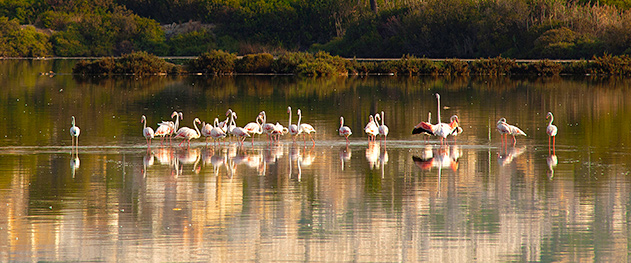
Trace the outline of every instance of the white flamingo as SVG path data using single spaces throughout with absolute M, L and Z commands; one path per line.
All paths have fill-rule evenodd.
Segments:
M 293 135 L 293 139 L 295 143 L 295 139 L 297 135 L 298 136 L 302 131 L 303 130 L 299 128 L 300 118 L 299 116 L 298 124 L 292 124 L 292 112 L 291 107 L 288 107 L 287 113 L 289 114 L 288 130 L 291 135 Z
M 236 126 L 236 122 L 235 120 L 237 117 L 235 112 L 232 112 L 232 117 L 230 123 L 229 127 L 228 125 L 229 134 L 231 134 L 238 138 L 241 145 L 243 146 L 243 141 L 244 141 L 246 137 L 250 137 L 250 135 L 244 128 Z
M 513 125 L 508 124 L 505 118 L 501 118 L 497 123 L 496 127 L 501 136 L 503 136 L 502 141 L 503 143 L 507 142 L 507 135 L 512 135 L 514 140 L 513 146 L 517 145 L 516 144 L 516 140 L 515 136 L 518 135 L 527 136 L 521 129 Z
M 312 141 L 314 146 L 315 146 L 315 141 L 312 136 L 311 133 L 315 133 L 316 131 L 313 127 L 312 125 L 305 123 L 301 123 L 302 113 L 300 109 L 299 110 L 298 108 L 297 113 L 299 117 L 298 122 L 297 126 L 298 124 L 299 129 L 303 135 L 303 140 L 306 144 L 306 135 L 310 135 L 309 136 Z
M 451 134 L 453 131 L 449 124 L 441 122 L 440 105 L 440 96 L 437 92 L 435 95 L 437 99 L 438 112 L 437 114 L 438 122 L 437 124 L 433 126 L 433 134 L 439 137 L 440 137 L 441 142 L 441 146 L 443 144 L 447 136 Z
M 154 131 L 151 127 L 147 127 L 147 123 L 146 116 L 144 115 L 142 115 L 141 119 L 141 123 L 144 123 L 143 134 L 143 135 L 146 139 L 148 150 L 150 149 L 151 141 L 154 137 Z
M 73 115 L 72 118 L 70 132 L 71 138 L 72 140 L 72 144 L 71 149 L 76 149 L 77 155 L 78 153 L 78 141 L 80 133 L 80 129 L 79 127 L 75 125 L 75 118 Z
M 555 153 L 555 140 L 558 130 L 557 126 L 552 124 L 554 117 L 552 113 L 550 112 L 548 112 L 546 118 L 546 119 L 550 118 L 549 124 L 548 125 L 546 129 L 546 132 L 549 136 L 549 155 L 550 153 L 550 138 L 552 138 L 553 152 L 554 155 Z
M 169 136 L 169 140 L 170 140 L 175 131 L 176 127 L 173 121 L 163 121 L 160 123 L 158 123 L 158 127 L 155 131 L 155 136 L 158 137 L 162 137 L 161 144 L 162 145 L 166 136 Z M 176 117 L 177 117 L 176 121 L 179 125 L 179 115 L 176 110 L 171 114 L 171 118 Z
M 389 128 L 386 124 L 385 126 L 384 115 L 385 117 L 384 111 L 381 111 L 381 115 L 377 114 L 375 118 L 375 120 L 379 119 L 378 126 L 379 135 L 383 136 L 384 143 L 385 143 L 387 135 L 389 134 Z
M 349 141 L 348 137 L 353 134 L 352 133 L 351 129 L 347 126 L 344 126 L 344 119 L 342 115 L 340 118 L 340 127 L 338 131 L 339 135 L 345 137 L 347 142 L 347 147 L 349 143 Z
M 193 124 L 195 129 L 194 130 L 190 128 L 186 127 L 181 127 L 175 137 L 176 138 L 181 138 L 185 139 L 178 145 L 181 145 L 186 139 L 188 147 L 190 148 L 190 140 L 192 139 L 196 139 L 200 137 L 200 132 L 196 124 L 201 122 L 198 117 L 193 120 Z
M 214 142 L 218 142 L 216 141 L 226 137 L 226 134 L 224 130 L 219 126 L 220 124 L 217 117 L 215 119 L 213 124 L 214 126 L 210 132 L 210 136 L 213 138 Z

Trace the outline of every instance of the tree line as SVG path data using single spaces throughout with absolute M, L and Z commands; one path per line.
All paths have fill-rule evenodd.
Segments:
M 597 1 L 577 0 L 424 0 L 420 1 L 384 0 L 264 0 L 258 1 L 236 0 L 106 0 L 102 1 L 74 0 L 5 0 L 0 3 L 0 56 L 11 57 L 68 56 L 110 56 L 142 51 L 161 56 L 176 55 L 197 56 L 215 49 L 239 54 L 268 53 L 276 55 L 289 51 L 314 52 L 322 51 L 345 57 L 380 57 L 399 58 L 405 55 L 433 58 L 481 58 L 486 57 L 568 59 L 588 59 L 594 56 L 631 54 L 631 14 L 628 1 L 614 0 Z

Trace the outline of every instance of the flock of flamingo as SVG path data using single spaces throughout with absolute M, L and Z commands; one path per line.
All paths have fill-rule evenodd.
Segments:
M 151 146 L 151 140 L 155 137 L 162 137 L 161 145 L 167 136 L 170 144 L 172 138 L 183 139 L 179 146 L 186 141 L 189 148 L 190 141 L 204 136 L 207 144 L 210 137 L 216 143 L 230 135 L 235 137 L 242 146 L 246 138 L 265 133 L 270 143 L 279 141 L 281 136 L 288 133 L 292 135 L 294 140 L 302 134 L 305 143 L 308 135 L 315 146 L 315 141 L 311 133 L 317 132 L 311 124 L 301 123 L 302 113 L 300 109 L 297 110 L 298 120 L 297 124 L 292 124 L 292 110 L 289 106 L 287 111 L 289 115 L 288 126 L 286 127 L 279 123 L 268 123 L 265 111 L 261 111 L 254 122 L 247 123 L 243 128 L 236 125 L 237 113 L 229 109 L 226 113 L 227 119 L 221 122 L 215 117 L 213 124 L 202 122 L 197 117 L 193 121 L 194 129 L 187 127 L 179 127 L 179 121 L 184 118 L 182 112 L 174 111 L 171 116 L 176 121 L 162 121 L 156 130 L 147 126 L 146 116 L 141 116 L 141 123 L 144 123 L 143 132 L 149 150 Z M 439 137 L 441 144 L 445 143 L 448 136 L 456 136 L 464 131 L 459 124 L 459 119 L 457 115 L 453 115 L 450 119 L 450 123 L 441 123 L 440 106 L 440 95 L 436 92 L 438 121 L 435 125 L 431 123 L 431 113 L 428 114 L 428 122 L 422 121 L 413 128 L 412 134 L 421 134 Z M 364 132 L 368 135 L 369 141 L 375 141 L 377 136 L 382 136 L 384 144 L 389 131 L 384 122 L 384 111 L 380 114 L 370 115 L 368 124 L 364 127 Z M 513 135 L 513 147 L 516 143 L 515 135 L 527 136 L 520 128 L 507 123 L 506 119 L 502 117 L 496 124 L 496 128 L 501 137 L 502 145 L 507 145 L 507 135 Z M 553 123 L 554 118 L 552 113 L 548 112 L 546 119 L 550 119 L 546 131 L 549 136 L 548 147 L 550 152 L 550 140 L 552 140 L 552 149 L 555 150 L 555 140 L 558 129 Z M 72 125 L 70 129 L 73 153 L 78 147 L 78 138 L 81 130 L 76 125 L 74 116 L 72 116 Z M 351 128 L 344 125 L 344 119 L 341 115 L 340 120 L 339 135 L 345 137 L 348 147 L 349 141 L 348 137 L 352 134 Z M 201 130 L 197 127 L 197 123 L 202 125 Z

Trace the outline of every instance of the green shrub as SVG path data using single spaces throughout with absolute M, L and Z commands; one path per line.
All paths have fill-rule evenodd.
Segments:
M 156 74 L 165 74 L 171 72 L 178 72 L 177 66 L 176 66 L 161 59 L 154 55 L 144 52 L 133 52 L 135 53 L 126 54 L 121 57 L 122 58 L 116 59 L 109 57 L 93 61 L 80 60 L 73 68 L 73 73 L 78 74 L 92 75 L 115 74 L 151 75 Z
M 323 61 L 313 61 L 299 64 L 297 68 L 297 74 L 301 75 L 312 76 L 331 76 L 337 74 L 335 67 Z
M 174 36 L 167 41 L 167 43 L 170 47 L 170 55 L 182 56 L 199 55 L 205 52 L 208 52 L 216 48 L 215 38 L 210 30 L 202 29 L 203 30 L 194 31 Z
M 193 60 L 189 63 L 189 71 L 194 72 L 202 73 L 219 74 L 230 74 L 234 72 L 235 64 L 236 59 L 237 61 L 237 56 L 234 54 L 218 50 L 213 50 L 213 51 L 201 54 L 197 59 Z
M 314 60 L 314 56 L 312 54 L 304 52 L 288 52 L 280 55 L 272 64 L 272 71 L 279 74 L 296 73 L 298 72 L 298 65 Z
M 272 63 L 274 62 L 274 58 L 271 54 L 265 53 L 261 54 L 251 54 L 244 56 L 240 59 L 236 61 L 235 67 L 235 71 L 241 73 L 272 73 Z
M 478 75 L 492 75 L 492 76 L 509 74 L 513 68 L 517 66 L 514 59 L 503 58 L 501 57 L 494 57 L 496 58 L 480 59 L 471 62 L 471 73 Z
M 52 48 L 48 36 L 42 33 L 37 32 L 33 26 L 29 26 L 21 27 L 16 19 L 10 20 L 5 17 L 0 17 L 0 56 L 17 57 L 40 57 L 47 56 L 52 54 Z

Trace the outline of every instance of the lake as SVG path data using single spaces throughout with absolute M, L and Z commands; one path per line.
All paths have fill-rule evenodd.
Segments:
M 622 78 L 575 77 L 431 77 L 364 76 L 332 78 L 301 78 L 290 76 L 163 76 L 149 77 L 119 76 L 108 78 L 70 75 L 74 60 L 1 60 L 0 65 L 0 119 L 0 261 L 213 262 L 236 261 L 264 262 L 349 261 L 366 262 L 427 261 L 431 262 L 564 261 L 629 261 L 631 191 L 631 123 L 624 121 L 631 119 L 631 80 Z M 268 122 L 288 125 L 287 106 L 293 107 L 293 123 L 297 122 L 296 109 L 302 109 L 302 121 L 315 127 L 314 143 L 285 134 L 278 143 L 270 143 L 265 135 L 257 135 L 240 146 L 233 138 L 218 144 L 194 138 L 189 148 L 175 138 L 171 144 L 154 139 L 149 150 L 142 134 L 142 114 L 154 130 L 175 111 L 184 113 L 180 126 L 193 127 L 193 118 L 212 123 L 215 117 L 225 121 L 228 108 L 239 114 L 236 123 L 241 127 L 265 110 Z M 438 138 L 411 133 L 414 125 L 431 117 L 434 124 L 438 118 L 436 92 L 441 96 L 441 122 L 457 114 L 464 132 L 442 144 Z M 363 129 L 371 115 L 382 111 L 390 132 L 386 140 L 369 141 Z M 503 145 L 495 124 L 502 116 L 528 134 Z M 554 152 L 548 148 L 546 113 L 553 112 L 558 131 Z M 70 130 L 72 115 L 81 129 L 77 154 L 72 154 Z M 341 115 L 353 132 L 348 143 L 338 133 Z

